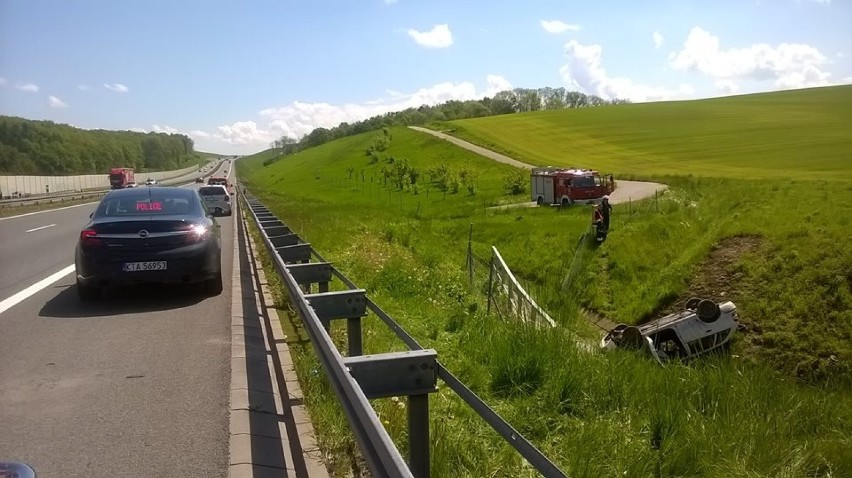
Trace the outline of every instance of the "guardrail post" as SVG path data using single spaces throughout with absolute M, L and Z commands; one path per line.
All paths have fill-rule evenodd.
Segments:
M 348 357 L 362 355 L 362 340 L 361 317 L 356 317 L 354 318 L 347 318 L 348 353 Z
M 429 407 L 429 398 L 428 394 L 408 395 L 408 417 L 409 439 L 409 467 L 414 477 L 419 478 L 428 478 L 430 474 Z

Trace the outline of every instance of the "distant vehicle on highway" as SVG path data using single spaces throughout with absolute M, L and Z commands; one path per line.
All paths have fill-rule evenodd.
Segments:
M 97 299 L 105 286 L 156 282 L 181 284 L 203 282 L 209 294 L 218 295 L 222 290 L 220 226 L 205 208 L 197 191 L 189 188 L 159 187 L 115 190 L 106 195 L 100 202 L 89 223 L 81 230 L 75 253 L 76 282 L 79 299 L 86 301 Z
M 198 183 L 202 183 L 202 185 L 204 181 L 203 177 L 200 177 L 196 178 L 195 182 Z
M 230 216 L 232 212 L 229 193 L 225 186 L 221 185 L 208 185 L 199 188 L 198 193 L 203 199 L 205 207 L 214 215 L 225 215 Z
M 148 178 L 145 184 L 148 186 L 150 186 L 158 184 L 156 180 L 152 178 Z
M 135 185 L 134 169 L 130 168 L 116 167 L 118 168 L 111 168 L 109 174 L 109 180 L 111 189 L 119 189 L 129 187 L 133 187 L 131 184 Z
M 128 188 L 136 188 L 137 186 L 138 185 L 134 182 L 129 182 L 131 183 L 128 183 L 123 187 Z
M 229 183 L 227 177 L 209 177 L 207 184 L 210 185 L 221 185 L 226 187 L 230 195 L 234 195 L 233 184 Z

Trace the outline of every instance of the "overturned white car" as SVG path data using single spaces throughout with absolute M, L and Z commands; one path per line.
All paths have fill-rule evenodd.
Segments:
M 718 304 L 712 300 L 693 298 L 686 302 L 685 310 L 671 314 L 651 322 L 638 326 L 629 326 L 621 323 L 607 333 L 601 341 L 601 347 L 605 349 L 620 348 L 644 350 L 660 362 L 671 359 L 688 359 L 718 349 L 728 343 L 740 324 L 736 311 L 736 306 L 729 301 Z

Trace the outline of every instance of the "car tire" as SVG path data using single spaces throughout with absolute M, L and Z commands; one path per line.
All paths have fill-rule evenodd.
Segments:
M 715 321 L 719 318 L 721 311 L 717 303 L 708 299 L 704 299 L 699 302 L 696 308 L 696 314 L 700 320 L 706 323 L 711 323 Z
M 564 207 L 570 206 L 571 204 L 571 200 L 568 198 L 562 198 L 561 202 L 561 206 Z
M 215 278 L 207 280 L 205 283 L 205 288 L 207 293 L 212 296 L 216 296 L 221 294 L 223 290 L 223 284 L 221 268 L 217 273 Z
M 691 298 L 686 301 L 685 308 L 689 310 L 695 310 L 700 302 L 701 302 L 701 299 L 696 297 L 692 297 L 694 298 Z
M 99 298 L 100 294 L 100 287 L 94 286 L 84 284 L 78 280 L 76 284 L 78 297 L 82 301 L 87 301 L 85 302 L 93 301 Z
M 543 197 L 539 196 L 536 202 L 538 206 L 542 206 L 544 203 Z

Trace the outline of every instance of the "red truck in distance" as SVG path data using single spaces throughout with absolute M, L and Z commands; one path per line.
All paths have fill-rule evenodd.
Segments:
M 110 168 L 109 179 L 111 189 L 122 189 L 135 185 L 135 180 L 133 168 Z
M 531 200 L 539 205 L 552 204 L 567 206 L 576 202 L 585 203 L 592 203 L 613 192 L 615 185 L 612 174 L 602 175 L 597 171 L 589 169 L 563 168 L 545 167 L 547 168 L 533 168 L 531 172 Z

